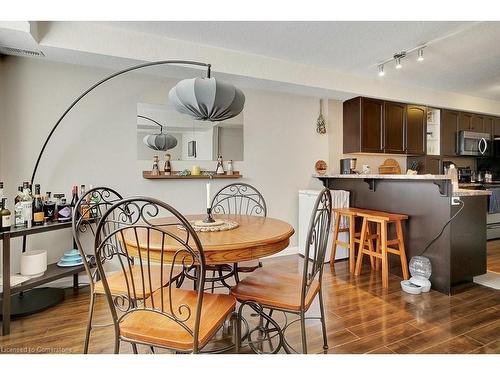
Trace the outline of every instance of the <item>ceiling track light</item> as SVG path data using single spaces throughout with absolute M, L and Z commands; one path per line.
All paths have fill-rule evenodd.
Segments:
M 399 70 L 402 68 L 402 60 L 415 51 L 417 54 L 417 61 L 421 63 L 424 59 L 424 48 L 428 47 L 425 45 L 419 45 L 419 46 L 412 48 L 408 50 L 399 52 L 395 54 L 390 58 L 385 60 L 378 63 L 378 76 L 385 76 L 384 67 L 387 63 L 395 62 L 395 68 Z
M 417 61 L 420 62 L 424 60 L 424 53 L 423 48 L 422 48 L 418 50 L 418 54 Z

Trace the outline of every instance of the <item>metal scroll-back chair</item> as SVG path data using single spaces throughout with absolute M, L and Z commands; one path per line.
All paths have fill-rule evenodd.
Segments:
M 260 192 L 253 186 L 245 183 L 234 183 L 226 186 L 219 190 L 212 199 L 211 208 L 213 214 L 253 215 L 267 217 L 267 206 L 264 198 Z M 229 288 L 230 286 L 225 283 L 226 276 L 222 276 L 223 272 L 228 272 L 228 276 L 233 275 L 237 284 L 239 281 L 239 272 L 248 273 L 255 271 L 257 268 L 262 267 L 262 263 L 259 261 L 254 265 L 251 264 L 242 266 L 235 263 L 232 265 L 227 264 L 209 267 L 208 270 L 219 273 L 219 277 L 225 286 Z
M 131 342 L 134 353 L 137 353 L 137 344 L 173 350 L 177 352 L 197 353 L 209 342 L 235 308 L 235 298 L 228 295 L 204 293 L 205 279 L 205 258 L 199 238 L 189 223 L 181 214 L 168 204 L 152 198 L 132 197 L 118 202 L 107 211 L 99 222 L 95 242 L 96 261 L 111 312 L 115 331 L 115 353 L 119 353 L 120 341 Z M 201 286 L 196 290 L 178 289 L 177 281 L 184 271 L 195 266 L 198 268 L 196 283 Z M 117 272 L 125 281 L 125 290 L 119 295 L 113 290 L 109 280 Z M 104 268 L 104 261 L 116 256 L 119 270 L 111 275 Z M 130 277 L 134 266 L 130 261 L 134 256 L 141 278 Z M 158 265 L 161 272 L 154 274 L 151 270 L 154 265 Z M 164 286 L 158 289 L 154 287 L 159 284 Z M 160 221 L 156 219 L 168 216 Z M 111 232 L 106 229 L 113 226 Z
M 241 303 L 238 313 L 238 321 L 236 327 L 236 345 L 239 350 L 241 335 L 242 312 L 245 307 L 249 307 L 252 311 L 261 317 L 259 325 L 246 334 L 249 345 L 253 350 L 258 352 L 259 348 L 252 340 L 252 333 L 257 332 L 266 339 L 273 337 L 279 337 L 279 344 L 275 346 L 273 353 L 277 353 L 281 348 L 288 353 L 295 350 L 286 342 L 285 331 L 290 325 L 296 322 L 301 322 L 302 352 L 307 354 L 307 341 L 305 325 L 305 319 L 317 319 L 321 321 L 323 337 L 323 349 L 328 349 L 322 291 L 322 275 L 331 221 L 332 204 L 330 191 L 324 188 L 316 200 L 310 221 L 304 257 L 304 262 L 302 274 L 272 270 L 265 268 L 257 270 L 231 289 L 231 294 Z M 299 315 L 297 319 L 285 323 L 281 328 L 272 317 L 274 311 Z M 320 317 L 306 317 L 305 315 L 316 296 L 319 296 Z M 265 309 L 269 309 L 269 313 L 264 313 Z
M 90 296 L 89 311 L 87 320 L 83 352 L 88 353 L 89 344 L 92 327 L 108 326 L 110 324 L 100 325 L 93 325 L 93 319 L 96 299 L 98 295 L 105 295 L 104 288 L 99 276 L 96 266 L 94 250 L 94 245 L 97 227 L 100 220 L 108 209 L 114 204 L 122 200 L 122 196 L 114 190 L 106 187 L 98 187 L 90 190 L 78 200 L 73 212 L 73 235 L 78 249 L 83 259 L 85 270 L 89 280 L 90 292 Z M 118 274 L 109 278 L 108 282 L 112 291 L 118 295 L 122 294 L 126 289 L 126 282 L 122 276 Z M 109 232 L 116 228 L 116 224 L 109 220 L 102 229 Z M 140 273 L 137 267 L 133 266 L 134 273 L 134 277 L 138 278 Z M 155 266 L 152 269 L 153 274 L 160 273 L 159 268 Z M 155 284 L 156 289 L 160 288 L 162 284 Z M 147 293 L 146 295 L 140 295 L 140 298 L 148 297 Z M 130 261 L 133 265 L 134 261 L 131 257 Z

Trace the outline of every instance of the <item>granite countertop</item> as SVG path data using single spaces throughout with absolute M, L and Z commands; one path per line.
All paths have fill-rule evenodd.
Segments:
M 487 190 L 481 190 L 467 189 L 459 188 L 458 190 L 454 190 L 453 192 L 453 196 L 457 197 L 464 196 L 484 196 L 491 195 L 491 191 Z
M 440 175 L 422 174 L 418 175 L 396 174 L 324 174 L 326 175 L 313 174 L 313 177 L 320 178 L 339 178 L 378 179 L 384 179 L 423 180 L 449 180 L 452 178 L 448 175 Z

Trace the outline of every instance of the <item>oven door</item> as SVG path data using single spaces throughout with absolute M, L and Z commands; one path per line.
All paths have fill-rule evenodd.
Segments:
M 476 156 L 489 156 L 491 147 L 490 146 L 491 135 L 487 133 L 480 133 L 465 131 L 459 131 L 457 138 L 457 149 L 459 155 Z

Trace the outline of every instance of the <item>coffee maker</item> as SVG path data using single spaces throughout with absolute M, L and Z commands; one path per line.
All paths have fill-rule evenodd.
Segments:
M 340 173 L 343 174 L 354 174 L 355 172 L 357 159 L 355 158 L 346 158 L 344 159 L 340 159 Z

